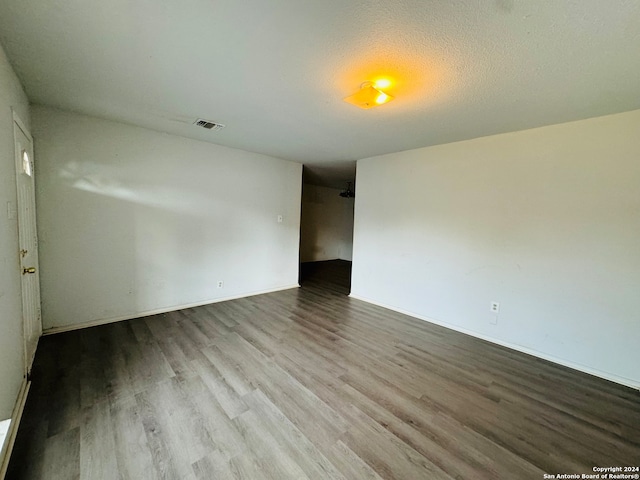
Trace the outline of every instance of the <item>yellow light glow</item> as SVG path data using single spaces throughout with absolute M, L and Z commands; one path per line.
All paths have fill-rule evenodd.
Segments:
M 389 96 L 388 95 L 384 93 L 380 93 L 376 99 L 376 103 L 380 105 L 384 103 L 388 100 Z
M 370 80 L 376 88 L 395 97 L 390 106 L 383 108 L 376 104 L 381 110 L 393 110 L 394 114 L 412 111 L 439 105 L 452 99 L 452 95 L 461 93 L 465 84 L 455 77 L 456 65 L 447 58 L 434 56 L 427 52 L 407 48 L 408 46 L 401 35 L 391 38 L 379 37 L 371 44 L 363 45 L 362 50 L 353 53 L 353 59 L 340 74 L 336 75 L 332 88 L 336 91 L 344 92 L 343 96 L 355 93 L 359 84 L 366 80 Z M 385 87 L 380 84 L 380 80 L 389 80 L 391 86 Z
M 387 88 L 391 86 L 391 82 L 389 79 L 383 78 L 375 81 L 374 84 L 375 88 L 380 89 L 382 89 Z

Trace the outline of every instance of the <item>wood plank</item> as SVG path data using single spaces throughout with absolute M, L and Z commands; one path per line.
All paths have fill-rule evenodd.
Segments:
M 312 479 L 321 478 L 329 478 L 337 480 L 348 480 L 330 462 L 315 445 L 312 441 L 303 434 L 259 389 L 249 395 L 245 396 L 245 400 L 255 413 L 259 423 L 263 426 L 264 430 L 269 432 L 282 450 L 299 465 L 308 477 Z
M 224 459 L 219 451 L 215 450 L 213 452 L 194 463 L 192 467 L 197 480 L 235 480 L 236 478 L 231 469 L 228 462 Z
M 100 480 L 104 478 L 119 478 L 118 467 L 116 459 L 113 426 L 110 414 L 109 402 L 105 399 L 84 410 L 80 430 L 80 472 L 81 478 L 89 480 Z
M 119 479 L 124 480 L 130 479 L 155 480 L 159 478 L 156 471 L 144 427 L 141 419 L 141 411 L 135 397 L 110 397 L 110 415 L 112 423 L 112 430 L 114 437 L 114 452 L 116 457 Z
M 80 428 L 77 427 L 52 436 L 47 439 L 43 455 L 41 474 L 41 478 L 49 480 L 76 480 L 80 479 Z
M 250 410 L 233 419 L 234 424 L 236 425 L 252 456 L 260 467 L 261 476 L 257 478 L 269 478 L 275 480 L 285 478 L 293 478 L 303 480 L 309 480 L 309 478 L 300 467 L 277 442 L 271 433 L 260 420 L 256 412 Z

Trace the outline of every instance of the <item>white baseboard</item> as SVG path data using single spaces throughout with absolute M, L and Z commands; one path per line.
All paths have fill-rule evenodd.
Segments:
M 453 330 L 499 345 L 546 360 L 563 366 L 632 388 L 640 390 L 640 384 L 638 381 L 599 370 L 588 366 L 573 362 L 526 347 L 498 339 L 455 325 L 440 321 L 411 312 L 362 297 L 351 293 L 349 297 L 362 301 L 431 323 Z
M 165 307 L 157 309 L 139 312 L 134 312 L 130 314 L 85 322 L 76 324 L 53 327 L 43 330 L 43 335 L 49 335 L 71 331 L 86 328 L 133 319 L 190 308 L 243 298 L 286 290 L 300 287 L 298 283 L 290 285 L 232 296 L 207 300 L 195 303 Z
M 0 480 L 4 480 L 8 467 L 11 454 L 24 409 L 28 393 L 31 383 L 25 379 L 21 387 L 12 413 L 10 426 L 4 443 L 0 451 Z

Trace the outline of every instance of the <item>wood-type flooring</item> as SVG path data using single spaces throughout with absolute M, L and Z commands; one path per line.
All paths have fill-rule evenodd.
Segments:
M 337 261 L 302 266 L 302 288 L 241 299 L 44 337 L 38 349 L 33 374 L 33 383 L 9 467 L 8 480 L 282 479 L 475 479 L 543 479 L 545 474 L 593 474 L 593 467 L 640 465 L 640 392 L 347 297 L 350 263 Z

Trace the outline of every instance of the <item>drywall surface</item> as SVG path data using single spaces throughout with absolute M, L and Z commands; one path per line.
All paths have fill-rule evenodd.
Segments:
M 370 158 L 358 162 L 352 295 L 531 352 L 627 384 L 640 386 L 640 179 L 640 111 L 636 111 Z M 498 317 L 489 310 L 492 301 L 501 302 Z
M 353 219 L 354 199 L 340 197 L 341 190 L 308 184 L 304 184 L 302 198 L 300 260 L 306 262 L 340 259 L 352 261 L 353 238 Z
M 29 107 L 27 98 L 1 47 L 0 48 L 0 421 L 10 417 L 20 389 L 24 374 L 23 331 L 22 318 L 21 281 L 19 266 L 18 226 L 16 214 L 17 203 L 15 169 L 13 116 L 12 108 L 27 127 L 29 126 Z
M 38 174 L 37 180 L 43 320 L 45 330 L 138 316 L 144 314 L 297 285 L 301 180 L 301 165 L 265 156 L 45 107 L 35 105 L 32 110 Z

